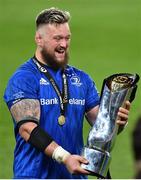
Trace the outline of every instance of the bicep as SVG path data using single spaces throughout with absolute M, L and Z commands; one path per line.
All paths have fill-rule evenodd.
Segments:
M 88 111 L 85 116 L 86 116 L 87 121 L 88 121 L 91 126 L 93 125 L 96 119 L 98 113 L 99 107 L 99 105 L 96 106 Z
M 39 100 L 35 99 L 22 99 L 22 100 L 13 105 L 10 109 L 10 111 L 13 117 L 16 122 L 17 123 L 21 121 L 22 120 L 29 120 L 31 119 L 39 121 L 40 117 L 40 105 Z

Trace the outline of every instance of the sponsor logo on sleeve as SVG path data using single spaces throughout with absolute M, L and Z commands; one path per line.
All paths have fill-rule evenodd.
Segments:
M 24 92 L 20 91 L 14 94 L 13 95 L 14 99 L 19 99 L 24 97 Z

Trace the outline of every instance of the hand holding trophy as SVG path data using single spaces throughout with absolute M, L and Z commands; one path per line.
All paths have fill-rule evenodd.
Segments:
M 87 146 L 84 147 L 82 154 L 89 162 L 89 164 L 84 164 L 80 165 L 85 169 L 88 170 L 91 174 L 99 177 L 104 178 L 106 177 L 109 166 L 111 160 L 111 156 L 110 154 L 111 150 L 113 147 L 117 134 L 118 130 L 118 126 L 116 122 L 118 110 L 119 110 L 119 107 L 124 107 L 124 105 L 125 101 L 129 100 L 131 102 L 134 100 L 137 87 L 137 83 L 139 80 L 139 76 L 136 74 L 121 73 L 119 74 L 115 74 L 105 79 L 103 83 L 101 95 L 101 100 L 98 114 L 95 122 L 92 128 L 89 133 L 87 142 Z

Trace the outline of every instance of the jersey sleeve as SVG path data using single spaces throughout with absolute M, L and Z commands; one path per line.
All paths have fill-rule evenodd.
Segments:
M 87 89 L 86 94 L 86 112 L 93 108 L 94 107 L 100 104 L 100 100 L 99 93 L 97 90 L 96 86 L 93 80 L 88 76 L 87 75 L 86 84 Z
M 9 108 L 9 110 L 11 106 L 22 99 L 38 99 L 38 87 L 37 80 L 35 76 L 32 72 L 24 70 L 22 70 L 13 75 L 11 79 L 9 81 L 4 94 L 4 99 L 7 104 Z

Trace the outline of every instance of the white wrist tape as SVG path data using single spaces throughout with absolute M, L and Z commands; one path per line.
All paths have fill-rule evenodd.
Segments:
M 70 156 L 70 153 L 62 148 L 61 146 L 58 146 L 54 151 L 52 155 L 52 158 L 56 160 L 56 161 L 60 163 L 64 162 L 64 161 L 69 154 Z

